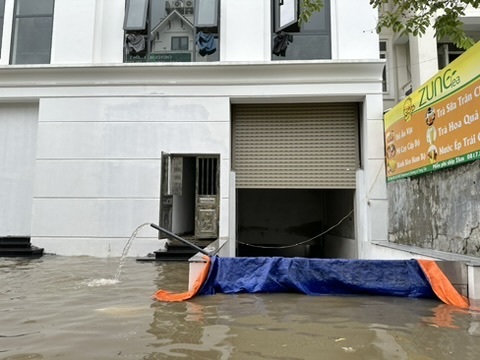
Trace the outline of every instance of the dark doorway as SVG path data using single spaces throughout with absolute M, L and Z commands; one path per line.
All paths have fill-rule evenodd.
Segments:
M 354 258 L 356 254 L 355 230 L 353 212 L 354 190 L 336 189 L 237 189 L 237 256 L 271 256 L 325 258 L 337 257 L 348 258 Z M 329 229 L 328 233 L 322 234 Z
M 218 237 L 219 221 L 219 155 L 190 155 L 162 153 L 161 191 L 160 198 L 160 226 L 177 234 L 192 239 L 214 239 Z

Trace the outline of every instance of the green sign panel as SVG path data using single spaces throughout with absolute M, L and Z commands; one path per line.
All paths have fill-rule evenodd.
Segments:
M 192 53 L 153 53 L 148 56 L 132 55 L 128 54 L 126 60 L 128 62 L 192 62 Z

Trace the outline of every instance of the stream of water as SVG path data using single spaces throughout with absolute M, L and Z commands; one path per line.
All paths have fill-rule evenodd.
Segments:
M 122 252 L 122 253 L 117 270 L 113 279 L 115 283 L 119 282 L 125 260 L 127 259 L 128 253 L 131 246 L 139 231 L 143 228 L 147 226 L 150 226 L 150 223 L 144 223 L 136 228 L 128 240 Z

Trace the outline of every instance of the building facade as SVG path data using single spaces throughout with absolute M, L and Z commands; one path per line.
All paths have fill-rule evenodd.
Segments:
M 427 254 L 433 257 L 438 256 L 453 260 L 475 261 L 480 255 L 480 234 L 477 227 L 480 221 L 479 193 L 478 188 L 480 161 L 462 163 L 462 156 L 458 156 L 456 160 L 460 165 L 450 167 L 450 162 L 445 162 L 448 168 L 438 170 L 419 176 L 413 176 L 389 182 L 387 187 L 389 202 L 389 242 L 412 252 Z M 464 65 L 457 65 L 451 63 L 463 54 L 464 50 L 458 49 L 449 38 L 437 38 L 431 28 L 423 37 L 400 36 L 387 32 L 380 35 L 380 49 L 387 62 L 384 77 L 384 107 L 387 112 L 401 100 L 410 99 L 410 95 L 432 81 L 452 66 L 459 72 L 466 70 Z M 448 140 L 461 142 L 462 151 L 469 149 L 475 150 L 478 127 L 475 120 L 478 112 L 478 96 L 466 90 L 464 96 L 471 110 L 467 110 L 462 95 L 452 95 L 446 106 L 442 102 L 442 97 L 430 95 L 432 105 L 429 106 L 431 121 L 426 121 L 430 126 L 426 137 L 421 135 L 420 140 L 427 143 L 434 156 L 429 162 L 441 164 L 443 160 L 451 158 L 457 149 L 449 146 Z M 461 19 L 466 33 L 477 43 L 480 39 L 480 10 L 471 7 L 466 9 L 466 16 Z M 414 104 L 415 111 L 423 111 L 420 104 Z M 467 88 L 468 84 L 464 85 L 468 77 L 463 76 L 461 85 Z M 454 132 L 461 127 L 462 133 Z M 478 77 L 478 71 L 471 76 Z M 443 94 L 444 100 L 449 98 Z M 436 124 L 432 126 L 436 116 Z M 473 159 L 474 155 L 467 155 Z M 469 140 L 473 136 L 473 141 Z
M 428 28 L 424 35 L 416 37 L 412 35 L 397 34 L 388 29 L 384 29 L 380 35 L 380 57 L 386 60 L 383 89 L 384 95 L 384 105 L 385 111 L 394 106 L 427 81 L 463 53 L 465 50 L 457 48 L 449 38 L 437 38 L 433 28 Z M 461 18 L 466 34 L 476 42 L 480 41 L 480 10 L 469 6 L 465 11 L 466 16 Z
M 218 0 L 169 1 L 161 0 L 0 0 L 0 200 L 0 237 L 29 237 L 34 245 L 44 248 L 46 253 L 65 255 L 119 256 L 132 232 L 143 224 L 154 223 L 199 241 L 224 240 L 223 255 L 276 254 L 323 257 L 366 258 L 376 256 L 377 243 L 388 242 L 388 213 L 384 163 L 382 70 L 385 62 L 381 60 L 375 26 L 376 13 L 367 0 L 331 0 L 307 23 L 298 23 L 298 1 Z M 141 257 L 160 248 L 157 231 L 147 226 L 139 231 L 129 254 Z

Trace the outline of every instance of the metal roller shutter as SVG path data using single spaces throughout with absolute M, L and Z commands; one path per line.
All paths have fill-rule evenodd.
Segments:
M 237 105 L 233 106 L 233 157 L 237 188 L 293 188 L 352 189 L 356 187 L 355 172 L 358 166 L 358 105 L 354 103 L 309 104 L 285 104 Z

